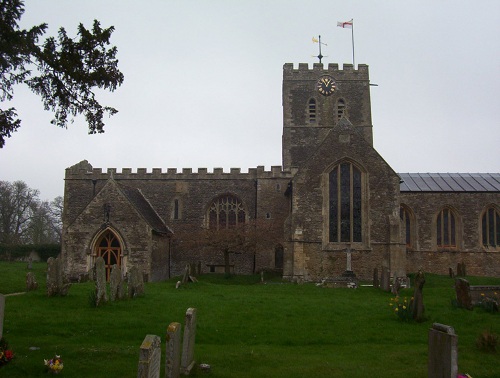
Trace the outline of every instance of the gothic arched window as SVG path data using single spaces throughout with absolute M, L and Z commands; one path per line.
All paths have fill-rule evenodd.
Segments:
M 414 240 L 413 230 L 414 228 L 414 221 L 413 216 L 409 208 L 404 205 L 400 205 L 400 210 L 401 232 L 402 239 L 405 244 L 407 248 L 413 248 Z
M 316 100 L 311 98 L 308 103 L 308 110 L 309 122 L 311 123 L 315 123 L 316 121 Z
M 362 242 L 362 174 L 360 169 L 350 162 L 344 162 L 334 167 L 329 174 L 329 242 L 344 242 L 348 243 L 355 242 Z
M 100 237 L 97 241 L 94 248 L 94 257 L 101 257 L 104 259 L 106 272 L 106 279 L 109 280 L 112 267 L 116 264 L 116 265 L 121 266 L 121 259 L 122 247 L 120 242 L 117 236 L 114 232 L 109 229 L 107 229 Z
M 486 248 L 491 248 L 495 249 L 500 247 L 500 214 L 498 210 L 493 206 L 489 206 L 485 211 L 482 216 L 481 221 L 482 245 Z
M 456 215 L 452 209 L 448 208 L 444 208 L 437 214 L 436 225 L 436 244 L 438 248 L 457 248 L 458 244 L 457 239 L 458 239 L 457 234 L 457 219 Z
M 233 226 L 244 224 L 246 220 L 246 214 L 241 201 L 237 197 L 230 195 L 224 195 L 215 199 L 210 206 L 208 210 L 208 220 L 209 228 L 214 229 L 229 228 Z

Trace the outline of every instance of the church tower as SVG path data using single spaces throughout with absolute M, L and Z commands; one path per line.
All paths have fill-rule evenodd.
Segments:
M 339 69 L 338 64 L 329 64 L 326 70 L 321 63 L 314 63 L 312 70 L 305 64 L 300 63 L 298 69 L 293 69 L 293 64 L 285 64 L 283 68 L 283 89 L 282 93 L 283 111 L 282 157 L 284 170 L 288 170 L 292 167 L 298 167 L 306 161 L 321 143 L 332 128 L 336 126 L 342 117 L 346 117 L 350 122 L 364 137 L 369 144 L 373 146 L 368 65 L 359 64 L 356 71 L 352 64 L 344 64 L 343 69 Z

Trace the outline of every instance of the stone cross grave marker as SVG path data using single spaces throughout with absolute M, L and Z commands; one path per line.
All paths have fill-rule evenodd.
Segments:
M 166 349 L 165 372 L 165 378 L 178 378 L 180 375 L 181 348 L 181 324 L 177 322 L 171 322 L 167 329 L 166 340 Z
M 453 327 L 438 323 L 434 323 L 431 329 L 429 329 L 428 342 L 428 378 L 453 378 L 457 377 L 458 372 L 457 353 L 458 337 L 455 333 Z
M 2 338 L 3 334 L 3 326 L 5 307 L 5 296 L 2 294 L 0 294 L 0 339 Z
M 140 353 L 137 378 L 160 378 L 161 354 L 161 340 L 159 336 L 153 335 L 146 335 L 144 340 L 140 347 Z
M 194 358 L 194 352 L 196 329 L 196 308 L 188 308 L 186 313 L 184 334 L 183 341 L 183 347 L 181 365 L 181 370 L 184 375 L 188 375 L 192 369 L 195 363 Z

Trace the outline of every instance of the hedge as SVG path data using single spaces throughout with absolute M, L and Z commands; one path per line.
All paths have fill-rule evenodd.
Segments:
M 23 259 L 28 258 L 29 254 L 33 251 L 37 252 L 41 259 L 44 263 L 49 257 L 57 257 L 61 250 L 61 244 L 47 244 L 31 245 L 33 244 L 25 245 L 10 245 L 0 244 L 0 260 L 9 261 L 19 260 Z

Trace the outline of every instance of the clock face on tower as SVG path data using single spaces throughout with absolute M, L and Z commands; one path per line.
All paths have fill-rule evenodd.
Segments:
M 336 87 L 335 82 L 333 78 L 329 76 L 323 76 L 318 79 L 316 86 L 319 93 L 325 96 L 329 96 L 330 95 L 335 91 Z

